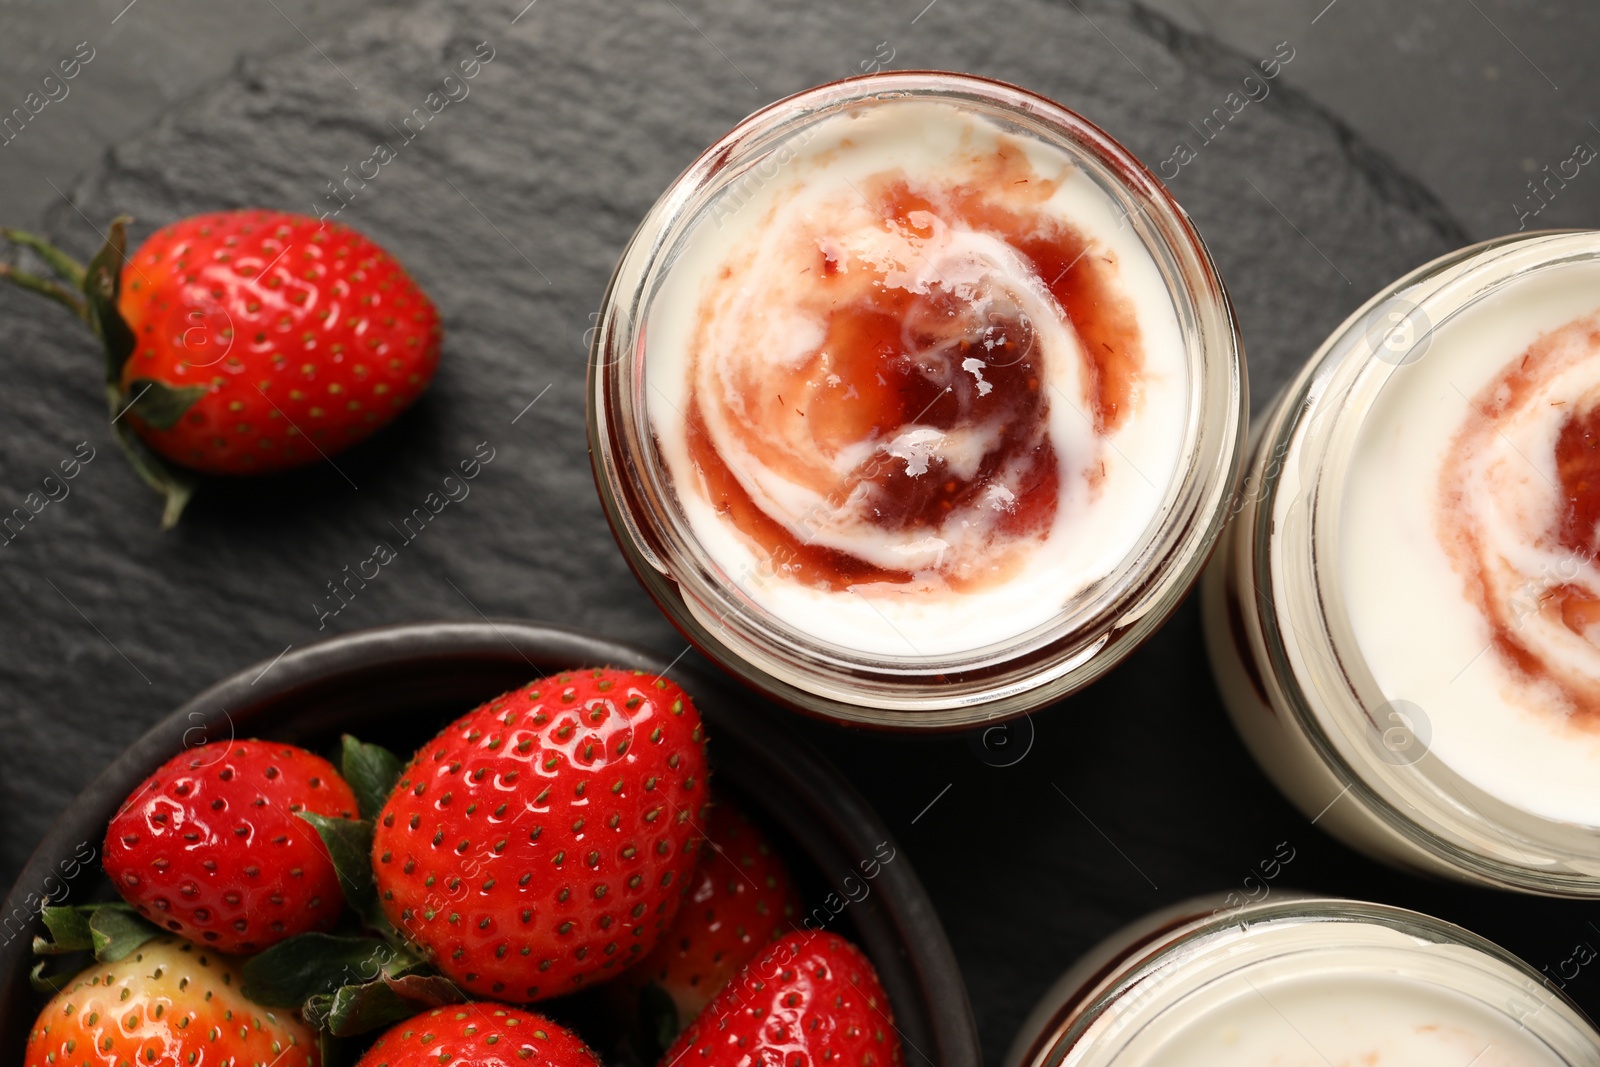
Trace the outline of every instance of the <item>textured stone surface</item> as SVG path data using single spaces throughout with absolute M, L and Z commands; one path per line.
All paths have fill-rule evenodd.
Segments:
M 1170 184 L 1212 246 L 1240 310 L 1257 410 L 1328 331 L 1380 284 L 1460 242 L 1460 233 L 1429 196 L 1280 80 L 1205 146 L 1194 130 L 1263 57 L 1230 54 L 1138 10 L 1026 0 L 990 0 L 977 18 L 969 5 L 860 5 L 834 0 L 775 9 L 746 0 L 651 3 L 627 16 L 554 0 L 496 10 L 458 0 L 388 5 L 282 54 L 252 60 L 115 149 L 51 217 L 53 235 L 86 253 L 116 210 L 137 215 L 136 238 L 176 215 L 253 203 L 308 212 L 383 139 L 398 153 L 339 215 L 398 254 L 441 306 L 448 332 L 442 372 L 425 402 L 372 442 L 306 473 L 206 488 L 176 532 L 158 534 L 156 502 L 122 465 L 104 425 L 93 346 L 68 320 L 14 292 L 0 292 L 8 384 L 0 400 L 7 511 L 82 440 L 99 451 L 63 501 L 49 505 L 0 555 L 0 583 L 10 619 L 0 661 L 0 881 L 9 877 L 65 799 L 147 724 L 219 675 L 316 639 L 329 583 L 387 539 L 400 555 L 320 632 L 429 617 L 522 616 L 580 626 L 675 653 L 682 646 L 626 572 L 595 501 L 582 432 L 583 338 L 617 253 L 654 197 L 699 149 L 747 112 L 783 94 L 857 71 L 887 43 L 895 67 L 963 68 L 1040 90 L 1095 119 L 1155 167 L 1184 139 L 1199 151 Z M 962 739 L 894 740 L 811 727 L 897 830 L 944 912 L 993 1061 L 1033 1000 L 1072 958 L 1120 922 L 1194 892 L 1233 889 L 1286 839 L 1297 855 L 1280 882 L 1420 905 L 1501 938 L 1537 962 L 1561 960 L 1585 927 L 1572 907 L 1424 885 L 1371 867 L 1321 836 L 1269 789 L 1226 726 L 1209 683 L 1192 604 L 1122 669 L 1064 706 L 1034 716 L 1035 744 L 1015 767 L 990 766 Z M 470 492 L 403 548 L 392 527 L 483 441 L 496 453 Z M 450 103 L 404 146 L 394 128 L 482 41 L 495 50 L 463 101 Z

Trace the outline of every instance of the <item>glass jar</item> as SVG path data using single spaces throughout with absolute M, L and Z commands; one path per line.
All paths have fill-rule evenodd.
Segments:
M 952 728 L 1022 714 L 1085 685 L 1115 664 L 1162 622 L 1196 580 L 1214 538 L 1243 453 L 1244 381 L 1237 327 L 1222 281 L 1192 224 L 1161 184 L 1119 144 L 1080 116 L 1027 91 L 985 79 L 943 72 L 895 72 L 845 80 L 803 92 L 758 111 L 705 151 L 663 194 L 636 231 L 610 282 L 593 339 L 588 386 L 590 453 L 603 506 L 627 561 L 665 614 L 700 650 L 740 679 L 791 707 L 838 720 L 891 728 Z M 1070 192 L 1092 226 L 1081 250 L 1046 287 L 1115 261 L 1144 309 L 1160 305 L 1162 334 L 1149 336 L 1142 358 L 1171 360 L 1176 373 L 1145 384 L 1170 389 L 1159 447 L 1172 463 L 1144 478 L 1127 439 L 1094 437 L 1105 485 L 1134 485 L 1147 519 L 1126 508 L 1082 527 L 1099 552 L 1093 569 L 1059 586 L 1008 579 L 976 598 L 915 601 L 927 585 L 939 586 L 947 540 L 923 538 L 892 549 L 937 554 L 903 585 L 816 584 L 799 581 L 797 559 L 842 529 L 838 501 L 796 515 L 730 511 L 729 502 L 771 489 L 712 444 L 712 460 L 681 458 L 712 437 L 695 393 L 677 393 L 678 362 L 699 356 L 686 315 L 711 316 L 712 273 L 695 274 L 731 232 L 757 239 L 784 199 L 822 188 L 811 181 L 831 157 L 900 133 L 912 122 L 954 123 L 1007 149 L 969 157 L 972 167 L 1061 160 L 1046 189 Z M 856 486 L 920 474 L 927 466 L 925 442 L 954 439 L 926 426 L 907 434 L 919 414 L 868 446 L 878 466 Z M 982 398 L 1015 361 L 967 358 L 954 371 L 964 395 Z M 1037 408 L 1049 433 L 1072 432 L 1072 417 L 1102 430 L 1065 392 Z M 1036 360 L 1053 388 L 1043 326 L 1019 312 L 1029 342 L 1020 359 Z M 740 403 L 766 405 L 785 424 L 816 410 L 746 394 Z M 980 184 L 984 195 L 1025 197 L 1027 176 Z M 840 172 L 865 201 L 882 175 Z M 998 509 L 1015 509 L 1004 485 L 974 483 Z M 1067 568 L 1054 548 L 1025 556 L 1026 566 Z M 990 321 L 985 345 L 1022 344 Z M 958 292 L 938 269 L 920 292 Z M 836 262 L 824 239 L 819 273 L 833 274 Z M 942 140 L 932 135 L 913 142 L 913 155 Z M 839 134 L 846 121 L 880 134 Z M 1064 339 L 1085 326 L 1049 324 Z M 887 222 L 868 241 L 899 233 Z M 729 514 L 754 526 L 726 530 Z M 751 530 L 773 530 L 777 549 Z M 714 419 L 731 420 L 727 406 L 711 409 Z M 812 328 L 803 322 L 776 342 Z M 1110 491 L 1088 501 L 1123 500 Z M 888 155 L 891 167 L 916 165 Z
M 1600 738 L 1534 671 L 1545 641 L 1564 642 L 1565 655 L 1588 656 L 1580 627 L 1556 617 L 1593 583 L 1593 551 L 1561 556 L 1555 541 L 1580 490 L 1568 490 L 1555 450 L 1569 422 L 1593 408 L 1572 376 L 1600 366 L 1600 232 L 1519 234 L 1473 246 L 1424 266 L 1375 296 L 1336 330 L 1257 425 L 1244 485 L 1202 587 L 1206 640 L 1221 694 L 1241 735 L 1265 771 L 1309 818 L 1351 846 L 1394 865 L 1478 884 L 1573 897 L 1600 897 Z
M 1108 938 L 1046 994 L 1022 1029 L 1006 1061 L 1008 1067 L 1258 1067 L 1285 1063 L 1457 1064 L 1479 1067 L 1556 1067 L 1600 1062 L 1600 1036 L 1577 1008 L 1526 964 L 1492 943 L 1454 925 L 1407 910 L 1356 901 L 1299 896 L 1230 908 L 1217 906 L 1221 898 L 1191 901 L 1148 917 Z

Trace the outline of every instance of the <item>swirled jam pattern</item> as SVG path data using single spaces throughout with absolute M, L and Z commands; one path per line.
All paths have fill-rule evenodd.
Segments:
M 1415 766 L 1432 775 L 1442 766 L 1505 804 L 1538 817 L 1600 827 L 1600 538 L 1600 264 L 1557 264 L 1520 275 L 1429 328 L 1426 354 L 1405 365 L 1372 364 L 1385 382 L 1362 420 L 1340 507 L 1339 563 L 1346 610 L 1365 665 L 1385 698 L 1416 720 Z M 1374 713 L 1385 724 L 1394 720 L 1386 707 Z
M 1465 582 L 1468 596 L 1486 620 L 1494 650 L 1517 673 L 1528 700 L 1557 711 L 1588 728 L 1600 728 L 1600 569 L 1595 565 L 1600 533 L 1600 315 L 1589 315 L 1543 335 L 1475 396 L 1441 473 L 1441 536 Z
M 805 633 L 903 656 L 973 648 L 1048 621 L 1090 584 L 1112 573 L 1150 524 L 1175 467 L 1184 429 L 1185 362 L 1172 305 L 1149 254 L 1103 192 L 1060 151 L 997 128 L 952 106 L 905 102 L 822 121 L 737 182 L 692 235 L 657 303 L 665 309 L 650 328 L 647 367 L 653 428 L 694 531 L 742 589 Z M 995 609 L 996 617 L 972 617 L 973 608 Z

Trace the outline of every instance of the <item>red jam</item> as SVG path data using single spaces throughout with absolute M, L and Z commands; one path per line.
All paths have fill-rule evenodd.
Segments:
M 1481 393 L 1459 441 L 1455 458 L 1441 472 L 1445 506 L 1442 529 L 1468 579 L 1469 592 L 1489 625 L 1491 644 L 1505 661 L 1530 680 L 1558 693 L 1575 720 L 1600 726 L 1600 682 L 1563 665 L 1540 649 L 1544 639 L 1530 628 L 1527 620 L 1535 615 L 1591 644 L 1600 644 L 1600 597 L 1572 579 L 1600 552 L 1600 406 L 1563 415 L 1551 455 L 1558 482 L 1550 486 L 1548 519 L 1534 521 L 1536 540 L 1560 549 L 1559 563 L 1542 566 L 1540 573 L 1523 575 L 1519 586 L 1508 597 L 1503 591 L 1508 583 L 1499 573 L 1511 564 L 1484 539 L 1477 526 L 1464 518 L 1468 496 L 1475 490 L 1459 459 L 1468 438 L 1498 435 L 1497 426 L 1531 404 L 1546 404 L 1540 393 L 1547 367 L 1567 333 L 1582 324 L 1575 324 L 1539 340 Z M 1519 457 L 1533 464 L 1537 457 Z
M 994 237 L 1009 247 L 1048 293 L 1050 313 L 1069 326 L 1081 346 L 1083 395 L 1070 397 L 1049 386 L 1036 324 L 1020 309 L 981 312 L 969 292 L 939 276 L 921 290 L 878 280 L 863 284 L 861 261 L 842 267 L 838 250 L 820 241 L 813 262 L 801 269 L 808 300 L 823 308 L 822 341 L 801 358 L 762 362 L 760 374 L 737 380 L 730 395 L 710 400 L 739 413 L 740 444 L 766 468 L 816 485 L 816 471 L 789 446 L 762 434 L 774 419 L 799 416 L 817 455 L 835 456 L 871 443 L 870 457 L 820 489 L 830 509 L 849 505 L 877 531 L 911 538 L 971 513 L 990 521 L 984 568 L 944 568 L 938 579 L 952 588 L 971 588 L 1004 578 L 1020 547 L 1042 540 L 1057 520 L 1064 464 L 1096 481 L 1095 456 L 1060 456 L 1048 427 L 1053 404 L 1072 404 L 1100 437 L 1115 431 L 1137 401 L 1142 358 L 1135 314 L 1116 286 L 1116 265 L 1072 227 L 1042 209 L 1059 183 L 1039 177 L 1016 146 L 1008 145 L 984 163 L 984 180 L 953 186 L 919 185 L 900 173 L 881 174 L 855 187 L 883 229 L 917 241 L 933 238 L 935 224 Z M 747 490 L 708 430 L 701 389 L 695 388 L 686 415 L 688 448 L 708 499 L 789 578 L 820 589 L 845 590 L 861 584 L 927 582 L 926 569 L 894 569 L 818 542 L 770 516 Z M 891 444 L 910 426 L 951 434 L 974 431 L 987 443 L 980 460 L 959 472 L 941 455 L 909 460 Z M 1001 476 L 1008 487 L 999 514 L 991 506 Z
M 1556 464 L 1562 497 L 1562 512 L 1558 535 L 1559 543 L 1571 551 L 1574 560 L 1592 560 L 1596 553 L 1596 539 L 1600 526 L 1600 407 L 1569 417 L 1558 435 L 1555 452 Z M 1600 623 L 1600 599 L 1582 587 L 1568 582 L 1552 587 L 1542 609 L 1558 613 L 1563 624 L 1574 633 L 1587 639 L 1593 626 Z
M 1563 424 L 1558 436 L 1555 451 L 1556 466 L 1563 500 L 1563 510 L 1558 538 L 1560 543 L 1580 556 L 1591 557 L 1595 554 L 1597 533 L 1600 529 L 1600 407 L 1569 416 Z

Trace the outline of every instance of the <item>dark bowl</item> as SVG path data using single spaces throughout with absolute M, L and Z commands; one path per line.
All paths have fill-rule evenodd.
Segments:
M 0 913 L 0 1060 L 19 1063 L 29 1029 L 43 1002 L 27 982 L 40 895 L 83 901 L 112 894 L 96 862 L 77 864 L 89 846 L 98 852 L 113 811 L 140 782 L 180 749 L 205 741 L 262 735 L 325 751 L 346 730 L 407 754 L 452 719 L 491 697 L 553 670 L 608 664 L 666 673 L 693 694 L 708 724 L 715 780 L 738 793 L 792 841 L 797 879 L 823 890 L 807 897 L 824 918 L 843 905 L 830 929 L 843 928 L 871 957 L 888 991 L 909 1064 L 924 1062 L 940 1067 L 982 1067 L 979 1043 L 966 992 L 942 926 L 908 858 L 898 850 L 870 882 L 863 879 L 861 866 L 884 844 L 896 848 L 886 826 L 836 769 L 781 721 L 781 714 L 695 667 L 666 663 L 651 653 L 578 632 L 535 624 L 438 622 L 391 626 L 333 638 L 244 670 L 197 695 L 136 741 L 83 790 L 59 818 L 28 861 Z

